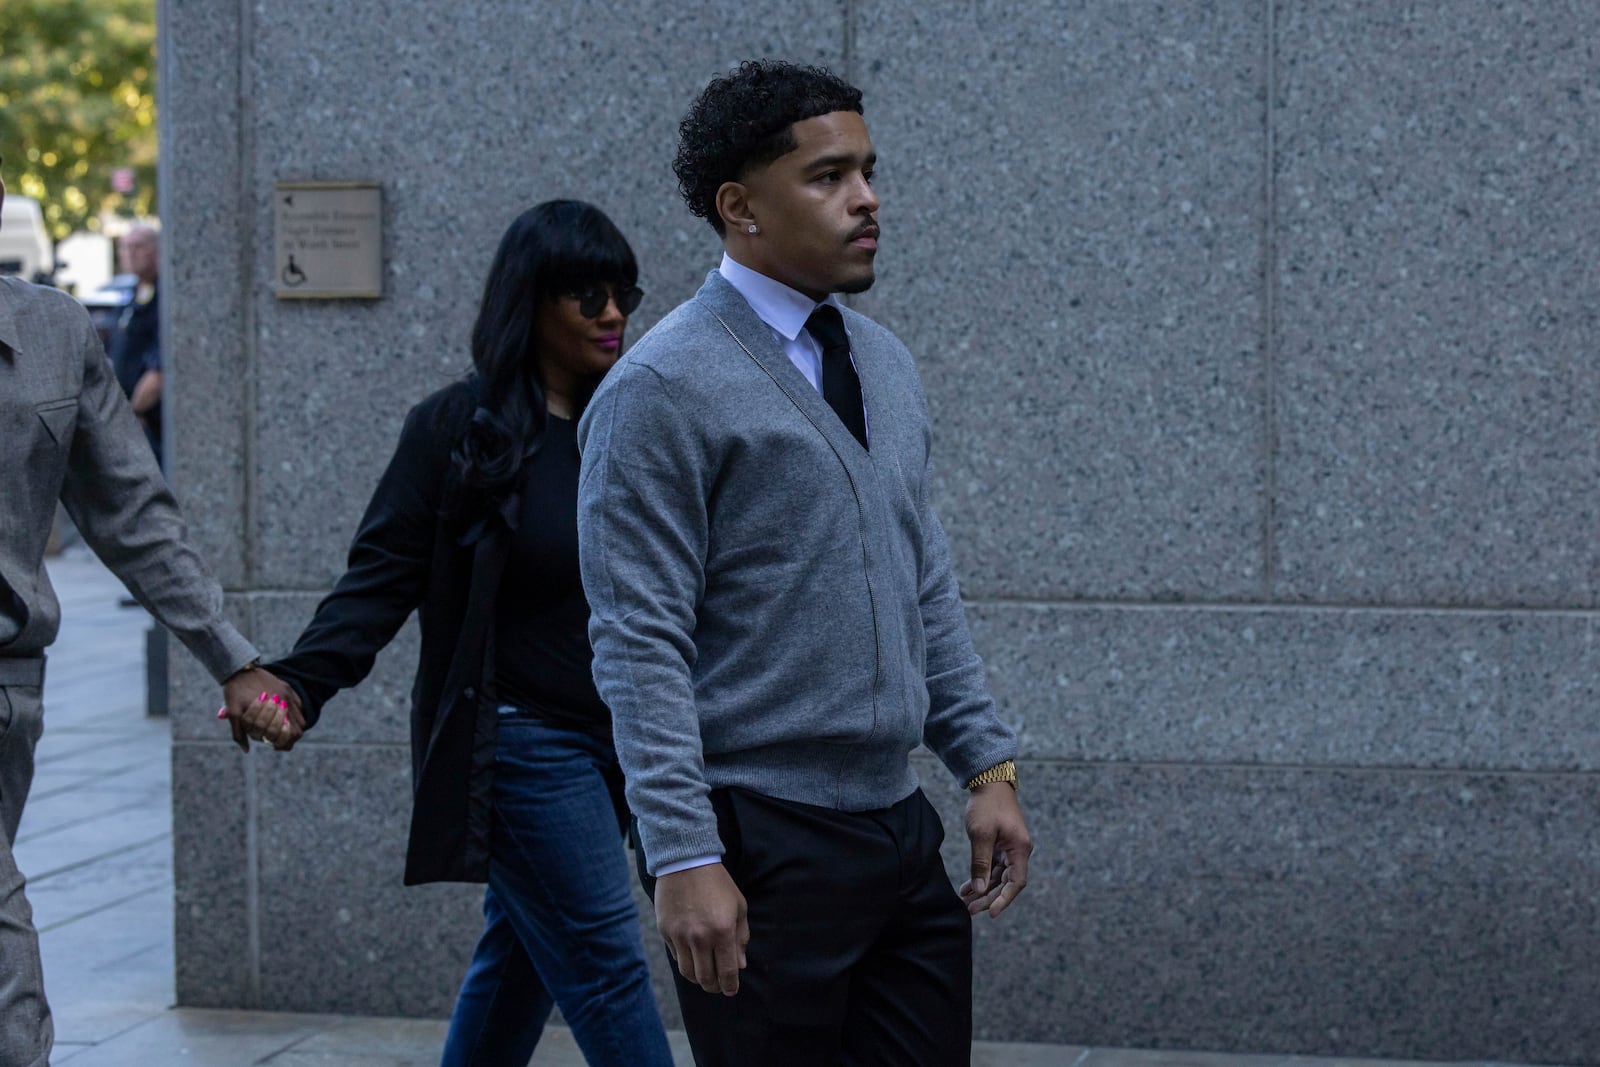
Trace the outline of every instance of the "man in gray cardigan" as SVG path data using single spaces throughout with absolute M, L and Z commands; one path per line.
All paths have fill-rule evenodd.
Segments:
M 707 86 L 681 124 L 676 170 L 687 205 L 721 234 L 726 254 L 695 297 L 669 314 L 623 358 L 597 391 L 581 424 L 579 535 L 599 690 L 612 711 L 644 879 L 677 970 L 678 994 L 697 1064 L 967 1064 L 971 1038 L 971 914 L 1001 914 L 1025 885 L 1031 843 L 1016 796 L 1015 736 L 998 718 L 967 629 L 944 533 L 929 504 L 929 413 L 912 357 L 890 332 L 840 304 L 832 294 L 863 291 L 873 283 L 879 201 L 870 183 L 875 158 L 857 90 L 824 71 L 767 61 L 745 64 Z M 957 893 L 943 871 L 939 819 L 920 791 L 908 755 L 923 743 L 968 787 L 972 877 Z
M 225 704 L 237 717 L 261 691 L 283 692 L 282 682 L 255 667 L 257 652 L 222 616 L 223 592 L 187 540 L 185 527 L 148 444 L 114 377 L 86 310 L 64 292 L 0 276 L 0 586 L 0 1065 L 30 1067 L 47 1066 L 53 1037 L 32 913 L 11 851 L 33 775 L 35 746 L 41 734 L 45 650 L 57 636 L 61 610 L 42 562 L 58 499 L 65 504 L 86 542 L 156 617 L 174 632 L 224 687 Z

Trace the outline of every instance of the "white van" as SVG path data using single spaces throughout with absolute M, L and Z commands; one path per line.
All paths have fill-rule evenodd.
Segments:
M 49 238 L 38 202 L 30 198 L 8 194 L 0 207 L 0 274 L 13 275 L 31 281 L 40 276 L 48 277 L 52 273 L 54 265 L 53 245 Z

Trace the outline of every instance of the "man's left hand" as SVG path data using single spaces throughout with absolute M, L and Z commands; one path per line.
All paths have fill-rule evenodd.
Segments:
M 1006 782 L 992 782 L 972 790 L 966 813 L 966 828 L 971 844 L 971 878 L 959 888 L 959 894 L 973 917 L 986 910 L 992 918 L 998 917 L 1026 886 L 1029 859 L 1033 846 L 1014 787 Z
M 249 667 L 232 675 L 223 682 L 224 699 L 223 716 L 228 719 L 235 743 L 248 752 L 250 740 L 267 743 L 281 751 L 288 751 L 304 732 L 305 722 L 298 694 L 294 688 L 260 667 Z M 284 702 L 285 707 L 280 708 L 273 697 Z

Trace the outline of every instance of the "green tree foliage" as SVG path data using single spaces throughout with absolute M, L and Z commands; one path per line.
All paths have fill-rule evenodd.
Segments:
M 102 209 L 125 215 L 146 215 L 154 211 L 157 148 L 154 63 L 155 0 L 0 0 L 0 147 L 8 190 L 40 201 L 50 233 L 58 241 L 79 228 L 98 229 Z M 127 196 L 112 190 L 113 171 L 122 166 L 133 169 L 136 188 Z

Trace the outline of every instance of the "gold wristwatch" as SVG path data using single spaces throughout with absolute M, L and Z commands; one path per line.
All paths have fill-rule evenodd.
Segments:
M 1018 777 L 1014 760 L 1008 759 L 982 772 L 969 780 L 965 784 L 965 788 L 971 790 L 980 786 L 996 782 L 1005 782 L 1011 785 L 1014 791 L 1018 789 Z

